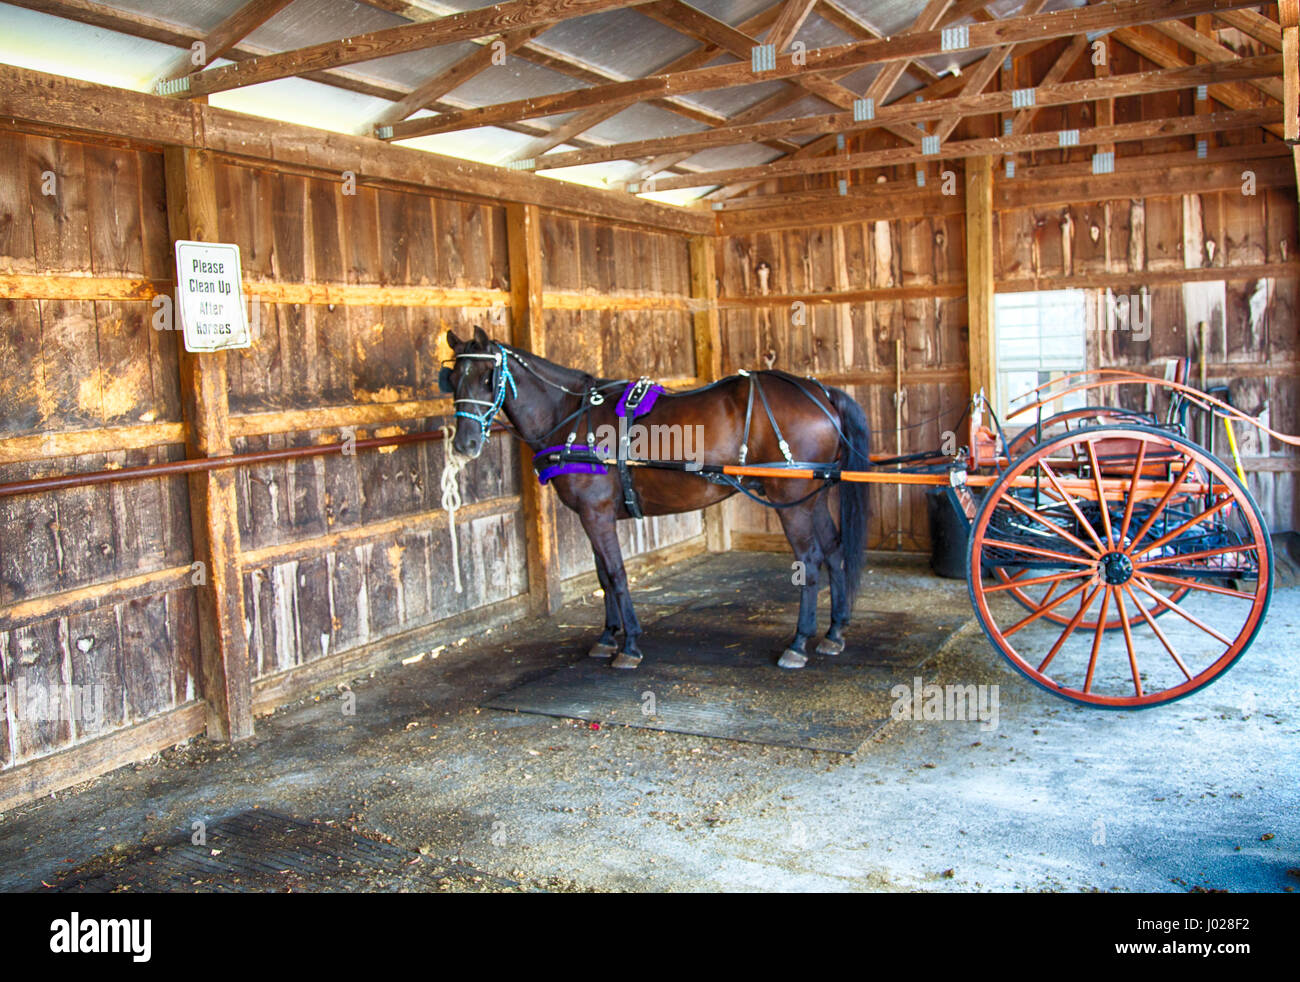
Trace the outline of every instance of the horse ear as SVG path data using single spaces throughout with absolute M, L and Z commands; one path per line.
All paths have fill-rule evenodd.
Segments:
M 455 352 L 459 352 L 464 344 L 452 331 L 448 331 L 446 337 L 447 345 Z
M 482 328 L 483 327 L 475 325 L 474 339 L 485 347 L 489 344 L 490 338 Z

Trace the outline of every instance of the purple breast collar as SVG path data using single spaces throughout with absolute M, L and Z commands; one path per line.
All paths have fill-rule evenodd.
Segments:
M 576 448 L 565 445 L 558 445 L 544 450 L 534 455 L 534 465 L 538 470 L 538 481 L 543 485 L 556 477 L 568 474 L 608 474 L 607 465 L 590 460 L 591 451 L 585 447 Z M 631 421 L 649 413 L 665 389 L 645 378 L 629 383 L 615 408 L 616 416 Z M 548 459 L 555 462 L 542 466 Z

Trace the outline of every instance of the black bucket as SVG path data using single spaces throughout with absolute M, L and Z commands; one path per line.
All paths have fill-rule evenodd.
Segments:
M 953 495 L 948 488 L 935 488 L 926 492 L 927 505 L 932 546 L 931 565 L 935 573 L 942 577 L 954 579 L 965 579 L 969 532 L 969 522 L 953 499 Z

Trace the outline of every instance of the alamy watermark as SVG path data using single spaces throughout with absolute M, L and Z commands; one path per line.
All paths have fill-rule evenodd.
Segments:
M 895 700 L 891 708 L 891 718 L 897 720 L 934 721 L 978 721 L 984 731 L 996 730 L 999 724 L 999 684 L 949 684 L 941 686 L 933 683 L 925 683 L 919 675 L 913 678 L 911 686 L 901 682 L 890 690 L 890 694 Z
M 11 715 L 16 721 L 34 723 L 73 721 L 85 724 L 88 729 L 98 729 L 105 717 L 105 687 L 101 684 L 29 684 L 27 678 L 19 676 L 14 683 L 0 684 L 0 716 Z
M 598 427 L 595 434 L 595 443 L 601 453 L 611 457 L 618 446 L 626 446 L 628 458 L 662 461 L 684 461 L 689 472 L 699 470 L 703 464 L 704 444 L 704 425 L 661 424 L 649 425 L 638 423 L 629 424 L 625 417 L 620 417 L 617 428 L 611 424 L 604 424 Z

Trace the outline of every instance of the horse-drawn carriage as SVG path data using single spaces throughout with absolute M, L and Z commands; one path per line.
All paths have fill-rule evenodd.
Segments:
M 971 402 L 969 442 L 956 452 L 868 458 L 862 413 L 845 393 L 781 373 L 745 373 L 704 389 L 659 400 L 679 405 L 668 412 L 710 412 L 715 430 L 704 463 L 636 458 L 593 442 L 591 415 L 605 400 L 588 387 L 633 389 L 627 381 L 608 383 L 578 373 L 557 376 L 548 370 L 542 386 L 564 424 L 544 434 L 519 434 L 538 451 L 538 469 L 581 463 L 588 471 L 561 476 L 560 497 L 578 512 L 592 540 L 607 604 L 607 628 L 591 654 L 613 656 L 616 667 L 635 667 L 641 656 L 619 556 L 602 554 L 603 518 L 627 517 L 628 473 L 672 476 L 665 493 L 649 482 L 651 514 L 687 510 L 740 490 L 778 508 L 797 559 L 812 561 L 812 582 L 804 585 L 798 631 L 779 664 L 799 668 L 815 629 L 818 564 L 830 570 L 832 627 L 814 653 L 831 657 L 844 649 L 841 631 L 861 563 L 865 485 L 898 483 L 942 488 L 966 529 L 966 577 L 975 614 L 992 644 L 1025 676 L 1057 695 L 1102 708 L 1145 708 L 1180 698 L 1214 681 L 1244 653 L 1262 624 L 1274 585 L 1273 551 L 1264 517 L 1245 483 L 1231 423 L 1248 423 L 1287 443 L 1300 444 L 1180 379 L 1160 380 L 1116 369 L 1080 373 L 1043 385 L 1010 417 L 1030 424 L 1010 440 L 979 394 Z M 464 371 L 448 381 L 461 404 L 489 407 L 460 414 L 481 424 L 467 439 L 476 442 L 502 407 L 516 427 L 529 413 L 512 410 L 510 362 L 537 376 L 536 359 L 485 339 L 453 344 L 460 364 L 482 365 L 473 381 Z M 1048 416 L 1047 407 L 1105 389 L 1136 386 L 1163 389 L 1170 405 L 1166 416 L 1115 407 L 1082 405 Z M 1227 426 L 1234 467 L 1189 438 L 1188 410 L 1204 413 L 1209 433 L 1218 418 Z M 827 426 L 837 435 L 819 457 L 800 454 L 804 429 Z M 826 533 L 824 489 L 840 485 L 841 523 Z M 542 449 L 584 412 L 588 415 L 585 445 L 574 421 L 566 444 Z M 707 485 L 723 492 L 708 499 L 691 496 Z M 753 409 L 757 390 L 767 417 Z M 619 647 L 620 629 L 631 638 Z

